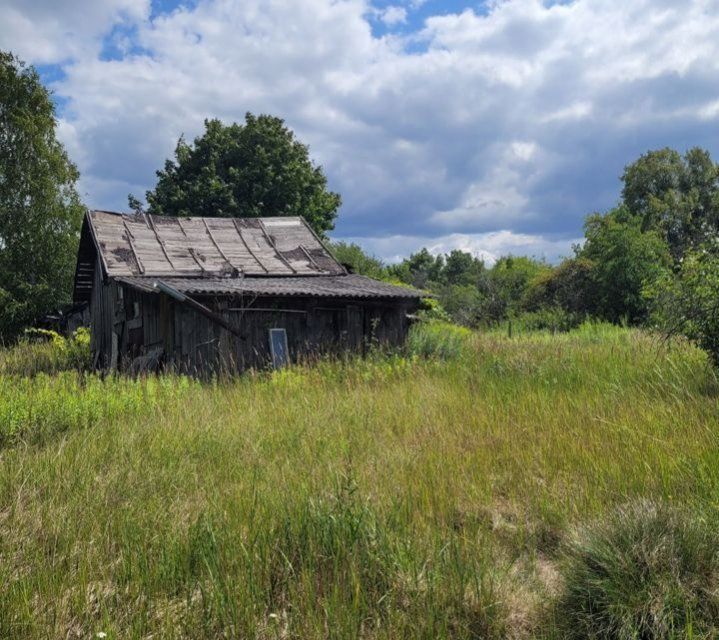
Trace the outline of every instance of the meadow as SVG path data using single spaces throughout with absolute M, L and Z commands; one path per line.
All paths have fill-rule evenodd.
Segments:
M 175 376 L 103 379 L 74 368 L 78 358 L 42 355 L 53 347 L 24 345 L 0 353 L 0 638 L 560 638 L 567 637 L 710 638 L 719 634 L 719 579 L 713 535 L 719 518 L 719 381 L 703 353 L 684 341 L 665 342 L 648 332 L 588 323 L 567 334 L 468 333 L 439 326 L 417 330 L 406 353 L 303 366 L 206 383 Z M 652 575 L 631 576 L 640 563 Z M 617 597 L 601 610 L 602 598 Z

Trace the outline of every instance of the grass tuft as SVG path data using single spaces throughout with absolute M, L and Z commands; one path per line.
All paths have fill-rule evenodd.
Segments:
M 558 604 L 558 616 L 567 638 L 639 638 L 643 639 L 714 638 L 719 632 L 719 537 L 715 529 L 689 512 L 658 501 L 641 500 L 619 508 L 593 525 L 584 528 L 569 548 L 564 578 L 564 592 Z

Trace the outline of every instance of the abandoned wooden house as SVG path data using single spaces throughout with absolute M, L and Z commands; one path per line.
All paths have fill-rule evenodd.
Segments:
M 96 368 L 136 370 L 164 367 L 201 375 L 219 371 L 240 371 L 251 367 L 278 366 L 319 355 L 344 351 L 363 352 L 370 344 L 399 345 L 405 340 L 410 320 L 407 316 L 419 306 L 421 291 L 395 286 L 347 272 L 301 217 L 243 218 L 180 218 L 92 211 L 86 215 L 82 229 L 74 286 L 74 301 L 89 304 L 91 321 L 91 347 Z

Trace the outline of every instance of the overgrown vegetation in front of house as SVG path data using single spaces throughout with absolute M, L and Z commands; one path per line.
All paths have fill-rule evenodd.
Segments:
M 528 638 L 600 637 L 711 638 L 717 631 L 716 495 L 719 488 L 719 384 L 705 354 L 682 340 L 665 343 L 639 330 L 589 323 L 567 333 L 478 333 L 421 324 L 414 329 L 407 353 L 319 363 L 206 384 L 171 375 L 133 379 L 68 371 L 46 374 L 20 364 L 20 353 L 2 352 L 0 386 L 0 637 L 38 638 L 106 633 L 108 638 L 325 637 Z M 58 349 L 51 340 L 32 349 Z
M 54 331 L 39 329 L 26 330 L 22 339 L 10 348 L 0 349 L 0 375 L 11 376 L 31 376 L 41 373 L 51 374 L 69 370 L 82 372 L 90 369 L 90 329 L 80 328 L 67 338 Z

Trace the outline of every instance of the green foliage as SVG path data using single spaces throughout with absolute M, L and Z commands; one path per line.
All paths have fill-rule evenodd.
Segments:
M 448 284 L 464 286 L 467 285 L 477 285 L 485 274 L 485 266 L 483 261 L 470 253 L 459 250 L 453 250 L 444 258 L 444 266 L 441 273 L 440 280 Z
M 53 331 L 41 329 L 29 329 L 25 331 L 24 338 L 10 348 L 0 351 L 0 375 L 14 375 L 31 376 L 40 373 L 50 374 L 68 370 L 84 371 L 90 369 L 90 331 L 85 328 L 80 328 L 70 337 L 66 338 Z
M 436 283 L 441 281 L 441 276 L 444 265 L 444 257 L 440 255 L 435 256 L 429 252 L 426 248 L 422 248 L 419 252 L 411 255 L 400 263 L 396 265 L 392 265 L 388 268 L 391 275 L 403 282 L 422 289 L 428 287 L 430 283 Z
M 530 324 L 544 324 L 541 316 L 550 316 L 558 308 L 564 309 L 570 325 L 585 315 L 616 322 L 639 324 L 647 322 L 649 311 L 645 290 L 650 290 L 655 297 L 660 297 L 658 287 L 671 285 L 672 279 L 669 269 L 681 265 L 682 256 L 719 231 L 719 170 L 705 150 L 692 149 L 683 156 L 669 149 L 648 152 L 626 168 L 623 177 L 622 204 L 603 215 L 593 214 L 586 219 L 584 245 L 576 250 L 576 257 L 565 260 L 555 269 L 547 268 L 534 276 L 528 284 L 503 280 L 501 260 L 492 271 L 495 289 L 505 294 L 494 295 L 490 286 L 487 299 L 493 302 L 490 313 L 482 312 L 485 318 L 512 316 L 526 310 L 539 315 L 526 318 Z
M 587 315 L 615 322 L 641 324 L 647 321 L 649 310 L 644 290 L 651 290 L 656 298 L 659 293 L 655 283 L 668 287 L 673 281 L 668 269 L 681 265 L 683 256 L 719 232 L 719 166 L 715 165 L 706 151 L 696 148 L 682 156 L 671 148 L 648 152 L 626 168 L 623 177 L 622 204 L 603 215 L 595 214 L 588 217 L 585 224 L 585 241 L 583 247 L 576 249 L 576 256 L 565 261 L 556 268 L 537 274 L 527 286 L 513 287 L 509 282 L 499 289 L 508 292 L 494 304 L 493 316 L 500 318 L 524 310 L 545 315 L 543 310 L 560 308 L 567 312 L 567 318 Z M 699 333 L 685 322 L 693 337 Z
M 437 321 L 450 323 L 452 320 L 449 314 L 436 297 L 428 297 L 421 300 L 420 307 L 418 314 L 421 319 L 428 321 Z
M 687 253 L 675 273 L 667 272 L 657 281 L 648 286 L 645 291 L 646 296 L 652 303 L 652 320 L 669 335 L 682 334 L 694 341 L 709 353 L 715 365 L 719 367 L 719 244 L 715 241 Z
M 354 243 L 348 243 L 341 241 L 327 243 L 330 249 L 340 263 L 349 267 L 352 272 L 381 280 L 387 278 L 387 274 L 386 269 L 381 260 L 364 252 L 360 246 Z
M 465 328 L 446 322 L 437 321 L 419 322 L 411 327 L 406 347 L 407 353 L 412 356 L 419 356 L 425 358 L 438 358 L 443 360 L 459 358 L 468 347 L 472 333 Z
M 541 277 L 551 272 L 551 268 L 548 264 L 526 256 L 506 256 L 497 260 L 491 269 L 488 284 L 488 295 L 495 300 L 491 320 L 499 320 L 506 316 L 515 314 L 522 310 L 522 302 L 532 282 Z
M 556 268 L 541 273 L 529 282 L 522 301 L 522 307 L 530 311 L 537 311 L 545 307 L 559 307 L 569 313 L 591 315 L 597 312 L 593 292 L 595 264 L 587 258 L 576 257 L 563 260 Z
M 717 234 L 719 230 L 719 166 L 712 161 L 708 152 L 699 148 L 690 149 L 683 157 L 675 150 L 667 148 L 645 153 L 635 162 L 627 166 L 622 177 L 624 185 L 622 193 L 623 202 L 629 213 L 639 221 L 644 231 L 655 230 L 664 238 L 675 261 L 680 259 L 685 252 Z
M 704 521 L 683 510 L 673 508 L 661 502 L 640 501 L 623 507 L 584 530 L 569 548 L 564 591 L 558 606 L 558 615 L 567 638 L 644 638 L 658 640 L 680 638 L 715 638 L 719 633 L 719 597 L 716 586 L 719 575 L 719 557 L 716 552 L 719 539 L 717 532 Z
M 438 292 L 441 300 L 442 307 L 454 322 L 469 327 L 475 327 L 481 324 L 486 319 L 485 315 L 487 298 L 478 289 L 476 285 L 466 284 L 451 284 L 440 288 Z
M 341 201 L 340 195 L 327 190 L 327 181 L 321 167 L 313 165 L 307 147 L 297 140 L 281 119 L 267 115 L 255 116 L 247 112 L 244 124 L 223 125 L 219 120 L 206 120 L 204 134 L 189 144 L 180 137 L 175 152 L 175 161 L 167 159 L 164 169 L 157 172 L 158 182 L 155 189 L 146 193 L 150 214 L 185 216 L 249 217 L 302 215 L 317 233 L 322 235 L 332 229 Z M 133 197 L 130 203 L 137 205 L 137 199 Z
M 23 328 L 43 314 L 69 301 L 83 209 L 76 189 L 79 174 L 56 138 L 56 123 L 53 102 L 34 68 L 26 66 L 11 54 L 0 52 L 0 342 L 14 340 Z
M 388 267 L 388 271 L 402 282 L 426 289 L 437 295 L 440 304 L 454 322 L 470 327 L 492 324 L 523 310 L 523 299 L 533 280 L 552 271 L 551 267 L 543 262 L 527 257 L 506 256 L 499 259 L 491 269 L 486 268 L 483 261 L 467 252 L 455 250 L 446 255 L 434 256 L 425 248 L 399 263 Z
M 596 313 L 601 317 L 613 322 L 625 321 L 635 324 L 645 321 L 648 314 L 648 306 L 642 290 L 660 277 L 670 266 L 671 262 L 667 245 L 655 231 L 642 231 L 640 222 L 632 217 L 623 206 L 603 215 L 595 215 L 588 218 L 585 225 L 586 240 L 580 255 L 594 264 L 591 270 L 591 291 L 594 301 Z
M 581 289 L 587 261 L 577 260 L 577 264 L 568 265 L 559 270 L 556 282 L 545 287 L 554 272 L 546 263 L 527 257 L 506 256 L 499 259 L 492 268 L 487 268 L 482 260 L 467 252 L 456 249 L 445 255 L 433 255 L 425 247 L 397 264 L 386 266 L 378 259 L 368 255 L 357 245 L 338 242 L 332 244 L 331 248 L 340 261 L 349 265 L 354 272 L 423 289 L 435 294 L 436 300 L 431 309 L 425 309 L 419 314 L 429 319 L 449 320 L 467 327 L 488 326 L 528 309 L 536 311 L 540 306 L 561 306 L 563 302 L 580 306 L 586 304 L 586 289 Z M 569 313 L 575 313 L 575 309 L 568 308 Z M 527 303 L 527 295 L 534 301 Z M 532 288 L 542 292 L 533 293 Z
M 538 331 L 565 332 L 569 331 L 581 325 L 586 317 L 584 314 L 568 311 L 564 308 L 559 306 L 544 306 L 534 311 L 530 311 L 519 314 L 516 318 L 512 320 L 513 330 L 517 332 Z

